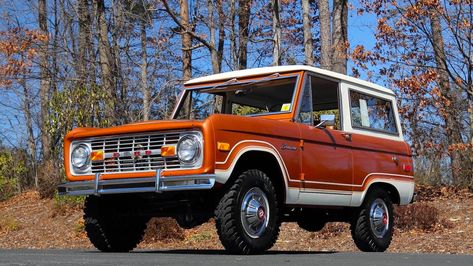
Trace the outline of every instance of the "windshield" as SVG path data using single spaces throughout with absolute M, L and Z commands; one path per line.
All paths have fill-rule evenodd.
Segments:
M 289 112 L 292 110 L 292 105 L 297 77 L 286 77 L 267 80 L 234 84 L 224 85 L 226 83 L 213 87 L 208 87 L 190 90 L 186 91 L 174 118 L 181 119 L 193 119 L 202 120 L 213 114 L 253 115 L 266 115 L 274 113 Z

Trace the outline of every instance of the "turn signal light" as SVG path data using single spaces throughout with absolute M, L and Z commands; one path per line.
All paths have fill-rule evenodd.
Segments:
M 229 151 L 230 149 L 230 145 L 229 143 L 221 142 L 217 142 L 217 149 L 220 151 Z
M 104 159 L 104 152 L 103 150 L 100 150 L 96 151 L 92 151 L 90 157 L 91 161 L 99 161 Z
M 176 156 L 176 147 L 174 146 L 162 146 L 161 149 L 161 156 L 164 157 L 171 157 Z

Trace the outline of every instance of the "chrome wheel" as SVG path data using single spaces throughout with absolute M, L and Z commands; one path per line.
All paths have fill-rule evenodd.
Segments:
M 268 225 L 270 215 L 269 206 L 268 200 L 265 194 L 261 189 L 257 187 L 253 187 L 246 193 L 242 201 L 241 208 L 241 220 L 243 228 L 248 235 L 253 238 L 258 238 L 263 235 Z
M 388 230 L 389 230 L 389 214 L 388 209 L 386 204 L 382 199 L 378 198 L 371 204 L 370 211 L 370 224 L 373 234 L 378 238 L 383 238 Z

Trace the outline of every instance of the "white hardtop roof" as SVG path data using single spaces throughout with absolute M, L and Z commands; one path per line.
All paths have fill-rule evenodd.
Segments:
M 186 82 L 185 85 L 193 85 L 201 83 L 213 82 L 218 81 L 224 81 L 236 78 L 236 79 L 246 77 L 269 74 L 287 72 L 302 71 L 306 71 L 315 73 L 324 76 L 351 83 L 378 90 L 384 92 L 388 94 L 394 95 L 393 91 L 389 89 L 379 85 L 366 81 L 356 78 L 345 75 L 335 72 L 314 67 L 310 66 L 302 65 L 291 65 L 287 66 L 276 66 L 241 70 L 222 73 L 210 75 L 202 77 L 192 79 Z

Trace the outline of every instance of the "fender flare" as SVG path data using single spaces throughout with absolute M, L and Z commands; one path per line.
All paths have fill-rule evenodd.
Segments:
M 289 174 L 283 159 L 281 155 L 273 145 L 267 142 L 256 140 L 245 140 L 237 143 L 231 150 L 224 161 L 220 162 L 216 162 L 215 172 L 216 178 L 216 182 L 224 184 L 229 180 L 233 172 L 235 167 L 241 158 L 243 156 L 249 152 L 255 151 L 268 153 L 275 158 L 278 163 L 283 178 L 286 197 L 285 201 L 287 201 L 289 194 L 289 186 L 288 182 L 289 178 Z

